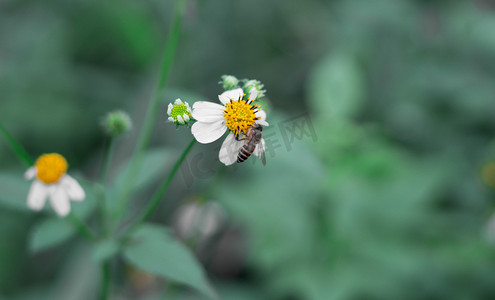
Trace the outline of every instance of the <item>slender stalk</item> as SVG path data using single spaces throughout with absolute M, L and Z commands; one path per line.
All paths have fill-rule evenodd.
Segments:
M 109 136 L 106 141 L 105 143 L 104 150 L 102 165 L 100 173 L 100 179 L 102 183 L 103 186 L 107 186 L 106 185 L 108 181 L 109 171 L 111 167 L 112 160 L 115 146 L 115 138 L 111 136 Z
M 102 285 L 100 293 L 100 298 L 101 300 L 105 300 L 109 299 L 110 293 L 110 283 L 111 275 L 110 268 L 110 264 L 107 260 L 107 262 L 102 263 L 101 267 L 102 277 Z
M 78 217 L 72 212 L 67 216 L 67 219 L 77 230 L 81 235 L 91 241 L 95 241 L 97 238 L 96 236 L 90 228 Z
M 5 128 L 0 122 L 0 132 L 11 149 L 17 156 L 21 162 L 22 161 L 27 167 L 34 165 L 34 162 L 27 152 L 24 149 L 13 137 Z
M 182 18 L 184 13 L 185 4 L 185 0 L 177 0 L 173 19 L 173 23 L 165 45 L 158 84 L 150 100 L 144 121 L 130 164 L 129 169 L 124 180 L 122 191 L 119 194 L 117 199 L 119 202 L 117 206 L 118 210 L 115 215 L 118 217 L 122 214 L 133 189 L 135 180 L 137 174 L 143 158 L 143 153 L 149 144 L 152 134 L 154 125 L 157 119 L 161 102 L 160 100 L 167 82 L 175 55 L 179 40 L 181 29 Z
M 148 219 L 156 209 L 160 201 L 167 190 L 171 182 L 185 158 L 195 144 L 196 140 L 193 138 L 192 140 L 183 152 L 174 165 L 167 177 L 155 193 L 148 205 L 132 225 L 130 225 L 123 235 L 125 240 L 140 224 Z
M 100 173 L 100 180 L 103 187 L 107 189 L 108 180 L 114 151 L 115 147 L 115 138 L 110 135 L 105 143 L 104 150 L 102 165 Z M 110 229 L 110 221 L 107 214 L 108 212 L 108 204 L 107 193 L 104 193 L 99 202 L 99 206 L 100 222 L 103 234 L 105 237 L 108 236 Z

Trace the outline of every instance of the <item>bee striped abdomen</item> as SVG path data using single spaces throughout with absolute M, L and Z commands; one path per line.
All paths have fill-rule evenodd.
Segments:
M 244 144 L 239 150 L 239 152 L 237 158 L 237 162 L 240 163 L 246 160 L 250 157 L 253 152 L 255 147 L 249 144 Z

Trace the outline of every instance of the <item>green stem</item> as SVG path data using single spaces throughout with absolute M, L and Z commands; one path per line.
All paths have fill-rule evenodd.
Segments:
M 34 162 L 27 152 L 24 149 L 13 137 L 5 128 L 0 122 L 0 132 L 11 149 L 24 164 L 28 167 L 34 165 Z
M 103 194 L 100 200 L 98 205 L 100 212 L 100 223 L 102 232 L 105 237 L 109 235 L 110 229 L 110 221 L 108 218 L 108 202 L 106 190 L 107 190 L 108 178 L 110 172 L 110 168 L 112 164 L 112 160 L 115 147 L 115 137 L 109 136 L 105 142 L 105 147 L 103 151 L 103 159 L 101 164 L 100 177 L 101 184 L 104 188 Z
M 175 55 L 179 40 L 181 29 L 182 18 L 184 13 L 185 4 L 185 0 L 177 0 L 172 26 L 170 32 L 166 41 L 158 84 L 150 100 L 142 128 L 141 129 L 134 153 L 131 159 L 129 169 L 124 180 L 123 188 L 117 199 L 119 201 L 116 215 L 118 218 L 122 214 L 133 189 L 136 176 L 142 161 L 143 153 L 149 144 L 153 131 L 153 127 L 156 122 L 158 116 L 161 103 L 160 99 L 163 94 Z
M 115 138 L 110 136 L 105 143 L 102 165 L 100 174 L 100 178 L 102 186 L 107 190 L 107 187 L 112 160 L 113 155 L 115 146 Z M 100 223 L 102 230 L 104 236 L 108 236 L 110 228 L 110 224 L 108 219 L 107 212 L 108 204 L 107 193 L 104 192 L 99 202 Z
M 100 180 L 102 185 L 106 190 L 107 188 L 110 170 L 114 151 L 115 147 L 115 137 L 109 136 L 105 143 L 104 150 L 102 165 L 100 173 Z M 111 278 L 110 265 L 110 260 L 101 263 L 102 280 L 102 284 L 100 294 L 100 299 L 105 300 L 109 299 L 110 295 L 110 282 Z M 100 220 L 102 229 L 102 233 L 104 237 L 108 237 L 109 233 L 109 222 L 107 214 L 107 194 L 105 193 L 102 198 L 99 202 L 100 216 Z
M 100 179 L 102 183 L 103 186 L 107 186 L 106 185 L 108 181 L 109 171 L 111 167 L 111 164 L 115 146 L 115 138 L 110 136 L 105 143 L 103 160 L 102 162 L 102 166 L 100 174 Z
M 110 268 L 110 264 L 107 260 L 107 262 L 102 263 L 101 267 L 102 273 L 102 285 L 100 293 L 100 298 L 101 300 L 105 300 L 109 299 L 110 293 L 110 279 L 111 275 Z
M 171 182 L 185 158 L 195 144 L 196 140 L 193 138 L 174 165 L 167 177 L 153 196 L 152 200 L 150 201 L 148 205 L 145 209 L 132 225 L 130 225 L 123 235 L 124 241 L 140 224 L 148 219 L 156 209 L 160 201 L 167 190 Z
M 81 235 L 91 241 L 95 241 L 97 238 L 96 236 L 90 228 L 78 217 L 72 212 L 67 216 L 67 220 L 72 223 L 72 224 Z

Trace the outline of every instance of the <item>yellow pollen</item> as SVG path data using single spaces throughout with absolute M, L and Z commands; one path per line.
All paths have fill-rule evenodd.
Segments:
M 38 179 L 44 183 L 49 184 L 57 183 L 60 179 L 66 172 L 68 168 L 68 164 L 65 158 L 59 154 L 55 153 L 41 155 L 36 161 L 35 166 L 37 169 L 37 175 Z
M 170 115 L 174 120 L 177 120 L 177 116 L 180 115 L 181 117 L 185 114 L 189 117 L 191 117 L 191 114 L 187 111 L 187 107 L 183 104 L 175 104 L 172 109 Z
M 224 117 L 226 121 L 226 125 L 234 134 L 238 135 L 242 133 L 246 134 L 249 128 L 254 125 L 257 119 L 255 115 L 254 109 L 257 108 L 257 105 L 252 105 L 246 102 L 246 100 L 238 100 L 236 101 L 231 101 L 225 105 L 225 110 Z

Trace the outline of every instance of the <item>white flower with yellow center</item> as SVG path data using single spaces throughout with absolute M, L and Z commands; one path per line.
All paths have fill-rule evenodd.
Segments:
M 55 153 L 41 155 L 37 160 L 34 166 L 29 168 L 24 175 L 27 180 L 35 179 L 31 185 L 27 200 L 27 204 L 29 208 L 36 211 L 40 211 L 44 207 L 47 196 L 50 200 L 51 205 L 56 213 L 61 217 L 67 216 L 70 212 L 70 200 L 77 201 L 82 201 L 85 197 L 85 192 L 76 180 L 70 176 L 66 174 L 68 168 L 68 164 L 65 158 L 59 154 Z
M 256 124 L 266 126 L 270 125 L 266 122 L 266 113 L 257 105 L 253 103 L 257 96 L 257 91 L 252 92 L 246 100 L 244 97 L 243 89 L 240 88 L 227 91 L 218 96 L 222 105 L 210 102 L 202 101 L 193 103 L 192 117 L 198 121 L 192 125 L 191 131 L 197 141 L 204 144 L 213 142 L 220 138 L 228 129 L 230 132 L 221 147 L 219 154 L 219 160 L 226 165 L 230 165 L 236 162 L 238 153 L 245 141 L 241 140 L 247 132 L 249 128 Z M 262 139 L 253 152 L 256 156 L 261 157 L 265 142 Z
M 168 107 L 167 113 L 169 117 L 168 116 L 168 121 L 172 122 L 177 124 L 184 125 L 190 120 L 191 116 L 191 109 L 188 103 L 187 102 L 183 102 L 179 99 L 176 99 L 173 105 L 171 102 Z

